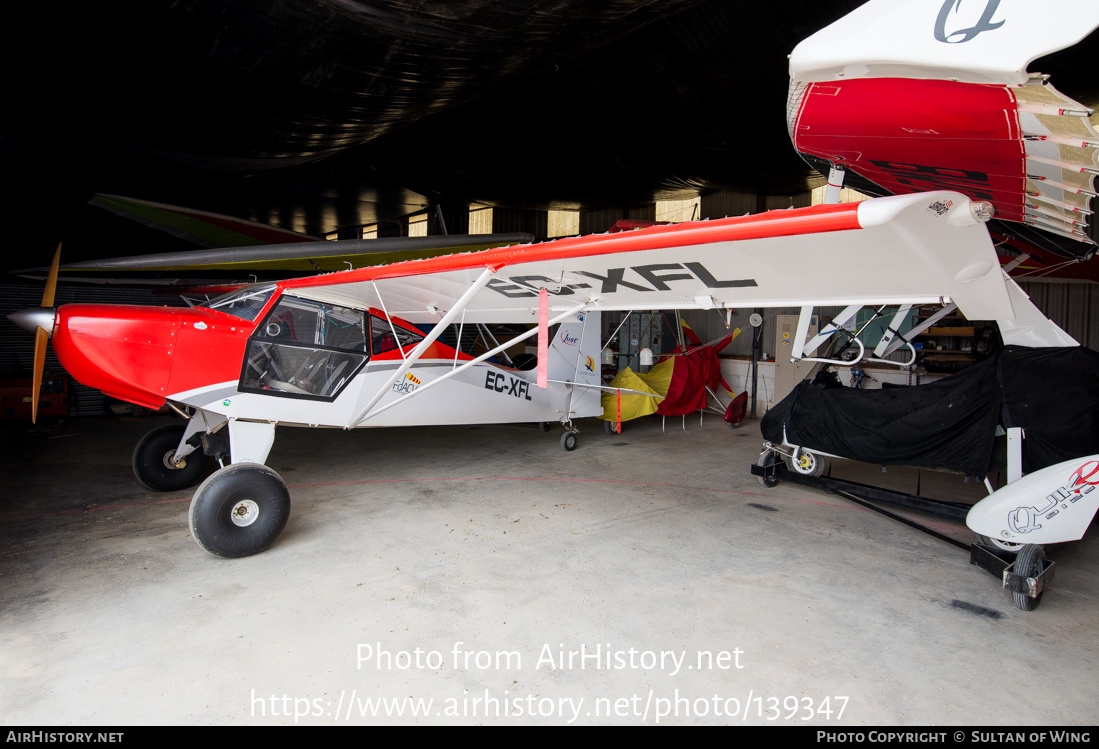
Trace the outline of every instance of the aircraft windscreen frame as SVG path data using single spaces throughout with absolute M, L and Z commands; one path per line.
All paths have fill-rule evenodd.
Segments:
M 218 296 L 211 300 L 197 305 L 202 308 L 213 309 L 253 322 L 276 290 L 277 286 L 270 284 L 262 285 L 250 285 Z
M 371 357 L 364 322 L 371 315 L 363 310 L 310 300 L 283 294 L 250 338 L 238 386 L 240 391 L 277 396 L 329 401 L 334 400 Z

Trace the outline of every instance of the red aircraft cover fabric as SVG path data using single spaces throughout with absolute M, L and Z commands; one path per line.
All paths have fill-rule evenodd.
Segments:
M 680 345 L 668 354 L 674 361 L 669 389 L 657 406 L 657 413 L 663 415 L 684 415 L 704 409 L 707 403 L 707 388 L 716 392 L 720 384 L 731 396 L 732 390 L 721 376 L 717 352 L 725 348 L 740 332 L 739 327 L 717 342 L 709 345 L 703 345 L 692 329 L 684 323 L 682 327 L 690 347 L 685 353 Z M 667 360 L 667 356 L 661 358 L 658 363 Z
M 1013 94 L 1007 87 L 945 81 L 878 78 L 811 84 L 802 100 L 792 134 L 798 151 L 846 166 L 893 194 L 945 189 L 957 190 L 974 200 L 989 200 L 995 205 L 997 218 L 1022 222 L 1026 179 L 1026 155 Z

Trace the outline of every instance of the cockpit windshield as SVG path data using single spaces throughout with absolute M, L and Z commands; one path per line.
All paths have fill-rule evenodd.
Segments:
M 221 311 L 253 322 L 277 287 L 271 285 L 261 285 L 253 284 L 219 296 L 197 306 Z

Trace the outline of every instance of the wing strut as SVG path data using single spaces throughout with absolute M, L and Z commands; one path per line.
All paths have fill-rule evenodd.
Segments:
M 359 413 L 363 414 L 346 427 L 351 429 L 361 424 L 370 417 L 376 416 L 409 398 L 420 394 L 434 386 L 451 378 L 469 368 L 486 360 L 504 350 L 538 333 L 539 326 L 535 326 L 526 332 L 510 339 L 497 347 L 451 370 L 437 379 L 425 383 L 412 392 L 403 395 L 372 412 L 367 408 Z M 584 302 L 550 319 L 547 325 L 554 325 L 577 313 L 585 310 L 590 302 Z M 373 399 L 372 404 L 388 391 L 397 378 L 395 376 L 388 385 L 380 389 L 378 395 Z M 409 357 L 409 366 L 419 357 L 415 351 Z
M 383 297 L 377 287 L 376 282 L 371 281 L 372 286 L 378 299 L 390 328 L 391 333 L 395 341 L 401 340 L 398 336 L 389 313 L 385 306 Z M 398 346 L 398 350 L 404 360 L 407 358 L 405 354 L 402 346 Z
M 494 268 L 486 268 L 458 300 L 452 309 L 448 311 L 435 326 L 407 357 L 402 364 L 370 400 L 348 423 L 346 428 L 353 428 L 362 422 L 370 411 L 395 383 L 404 377 L 409 370 L 453 321 L 458 315 L 462 313 L 471 300 L 484 288 L 495 273 Z

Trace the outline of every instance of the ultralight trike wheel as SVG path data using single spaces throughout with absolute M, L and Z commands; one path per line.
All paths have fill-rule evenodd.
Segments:
M 789 469 L 802 475 L 813 477 L 820 477 L 825 472 L 826 464 L 824 458 L 810 451 L 804 450 L 798 450 L 796 458 L 786 457 L 785 461 Z

